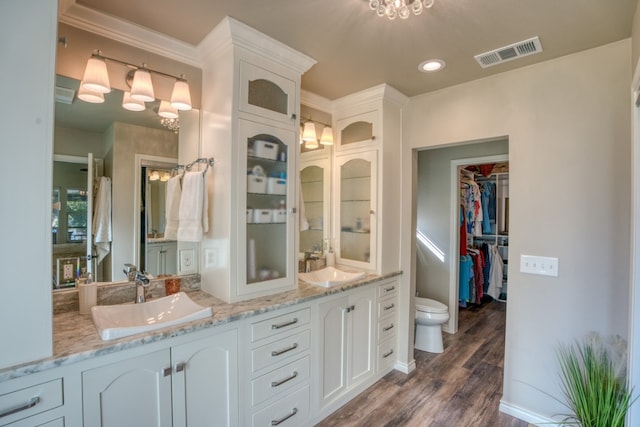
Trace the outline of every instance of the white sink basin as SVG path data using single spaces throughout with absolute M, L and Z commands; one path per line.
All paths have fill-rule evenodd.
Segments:
M 299 278 L 304 281 L 311 284 L 328 288 L 347 283 L 363 278 L 367 274 L 364 272 L 355 272 L 351 273 L 340 270 L 333 267 L 325 267 L 325 268 L 307 273 L 299 273 Z
M 91 310 L 93 321 L 100 335 L 103 340 L 110 340 L 179 324 L 212 316 L 213 312 L 211 307 L 204 307 L 194 303 L 183 291 L 165 297 L 138 304 L 129 303 L 116 305 L 94 306 Z

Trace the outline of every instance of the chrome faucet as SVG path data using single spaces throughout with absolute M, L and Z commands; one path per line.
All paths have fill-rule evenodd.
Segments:
M 305 264 L 304 271 L 306 273 L 308 273 L 312 271 L 311 265 L 311 261 L 313 260 L 317 260 L 319 258 L 310 252 L 305 252 L 305 256 L 304 260 Z
M 142 303 L 146 301 L 145 294 L 145 288 L 149 286 L 150 282 L 149 278 L 147 276 L 144 272 L 140 271 L 136 271 L 134 280 L 136 287 L 136 294 L 135 303 Z

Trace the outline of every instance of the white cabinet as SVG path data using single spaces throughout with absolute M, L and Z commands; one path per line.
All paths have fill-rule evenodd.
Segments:
M 319 383 L 321 408 L 337 399 L 349 390 L 373 374 L 373 360 L 375 301 L 375 288 L 366 288 L 352 292 L 346 296 L 328 300 L 319 304 L 319 334 L 321 341 L 320 358 L 320 385 Z
M 166 274 L 173 275 L 177 273 L 177 242 L 159 242 L 155 243 L 148 243 L 147 246 L 145 271 L 155 276 L 162 274 Z
M 232 330 L 217 335 L 153 352 L 82 372 L 83 418 L 85 426 L 212 426 L 237 426 L 237 332 Z
M 307 426 L 310 414 L 311 332 L 311 308 L 308 306 L 296 309 L 289 309 L 266 315 L 251 322 L 249 329 L 249 354 L 247 360 L 247 370 L 249 374 L 247 380 L 247 387 L 250 392 L 250 399 L 246 399 L 246 414 L 251 426 Z
M 408 98 L 388 85 L 384 84 L 334 101 L 333 121 L 337 136 L 334 164 L 334 204 L 333 209 L 334 237 L 336 241 L 336 263 L 383 274 L 399 270 L 400 234 L 400 216 L 398 207 L 401 203 L 400 180 L 402 163 L 401 152 L 402 108 L 408 102 Z
M 17 381 L 0 384 L 0 426 L 9 425 L 13 426 L 56 425 L 63 425 L 63 417 L 58 413 L 53 413 L 53 409 L 61 407 L 64 403 L 63 398 L 63 378 L 55 378 L 34 384 L 26 384 L 22 381 Z
M 316 61 L 227 16 L 204 42 L 202 63 L 203 85 L 202 112 L 200 156 L 216 158 L 216 167 L 206 176 L 215 200 L 210 209 L 210 230 L 201 243 L 203 255 L 201 271 L 202 289 L 227 302 L 233 302 L 254 298 L 297 287 L 297 252 L 296 248 L 297 218 L 295 212 L 297 197 L 297 161 L 299 98 L 301 76 Z
M 336 257 L 338 263 L 361 269 L 376 271 L 377 249 L 377 151 L 367 151 L 354 154 L 343 155 L 336 157 L 335 166 L 335 217 Z

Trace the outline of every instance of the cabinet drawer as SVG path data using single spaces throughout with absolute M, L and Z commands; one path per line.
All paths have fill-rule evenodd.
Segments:
M 397 322 L 395 316 L 386 319 L 380 320 L 378 324 L 378 332 L 377 336 L 378 342 L 388 339 L 390 337 L 395 335 L 397 328 Z
M 277 316 L 258 322 L 251 324 L 251 338 L 253 342 L 290 330 L 302 325 L 309 323 L 310 317 L 310 308 L 300 310 Z
M 278 426 L 283 427 L 304 426 L 308 425 L 309 409 L 309 387 L 308 385 L 303 388 L 292 393 L 284 397 L 273 404 L 255 413 L 252 418 L 252 427 L 265 427 Z
M 390 339 L 378 345 L 377 352 L 377 363 L 378 367 L 377 371 L 379 371 L 393 365 L 396 359 L 396 339 Z
M 63 402 L 62 379 L 56 379 L 51 381 L 0 395 L 0 425 L 4 425 L 10 422 L 16 421 L 61 406 Z
M 310 334 L 309 330 L 305 330 L 294 335 L 284 338 L 254 349 L 251 354 L 252 366 L 252 371 L 255 372 L 272 364 L 308 350 L 310 343 Z
M 253 380 L 251 385 L 252 391 L 252 399 L 253 407 L 263 402 L 277 394 L 291 389 L 308 380 L 310 371 L 310 357 L 308 356 L 302 358 L 270 372 Z
M 397 308 L 397 301 L 394 297 L 389 299 L 383 300 L 378 302 L 378 319 L 385 318 L 396 314 Z
M 397 295 L 398 291 L 398 283 L 396 282 L 392 282 L 390 283 L 382 284 L 378 286 L 377 291 L 377 295 L 378 299 L 384 298 L 388 296 L 395 295 L 393 296 Z

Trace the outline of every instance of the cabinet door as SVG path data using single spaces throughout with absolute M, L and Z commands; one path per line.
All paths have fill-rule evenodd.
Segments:
M 355 149 L 375 146 L 378 135 L 378 110 L 372 111 L 337 120 L 336 123 L 336 129 L 337 137 L 336 150 L 341 151 L 349 149 Z
M 224 333 L 172 348 L 173 376 L 173 410 L 174 426 L 204 427 L 215 426 L 233 426 L 238 424 L 238 391 L 237 376 L 238 372 L 237 331 L 233 330 Z
M 340 156 L 336 157 L 335 218 L 336 252 L 338 263 L 366 270 L 375 270 L 377 251 L 376 241 L 377 219 L 376 215 L 377 203 L 377 151 L 371 151 L 354 155 Z
M 319 309 L 322 345 L 321 354 L 322 361 L 320 365 L 322 369 L 321 376 L 322 381 L 320 393 L 322 406 L 340 395 L 346 388 L 346 383 L 347 361 L 346 357 L 347 339 L 346 310 L 348 303 L 347 297 L 343 297 L 320 304 Z
M 289 124 L 293 127 L 295 123 L 295 113 L 297 109 L 297 84 L 295 80 L 272 72 L 253 64 L 240 60 L 240 101 L 239 110 Z
M 295 203 L 296 174 L 295 167 L 295 132 L 240 119 L 239 124 L 239 143 L 240 156 L 246 163 L 240 168 L 238 199 L 240 217 L 238 221 L 238 245 L 239 273 L 238 294 L 243 295 L 262 292 L 294 286 L 295 269 L 294 242 L 295 219 L 293 215 Z
M 150 274 L 155 276 L 159 274 L 163 274 L 162 267 L 162 248 L 160 244 L 148 244 L 146 252 L 146 272 Z
M 328 250 L 323 243 L 330 237 L 330 163 L 328 158 L 303 162 L 300 169 L 300 184 L 304 211 L 300 211 L 300 221 L 299 252 L 308 252 Z M 308 226 L 307 230 L 302 230 L 302 224 L 305 219 Z
M 363 380 L 373 374 L 373 352 L 375 311 L 375 289 L 367 289 L 350 296 L 348 305 L 349 313 L 350 332 L 349 349 L 349 361 L 348 384 L 350 387 Z
M 172 427 L 171 393 L 171 378 L 170 371 L 165 377 L 165 369 L 170 367 L 170 351 L 166 349 L 146 355 L 86 371 L 82 373 L 83 417 L 83 425 L 87 427 L 97 426 L 106 427 L 140 426 Z
M 169 243 L 163 245 L 164 257 L 164 274 L 168 274 L 173 275 L 177 274 L 177 242 Z

